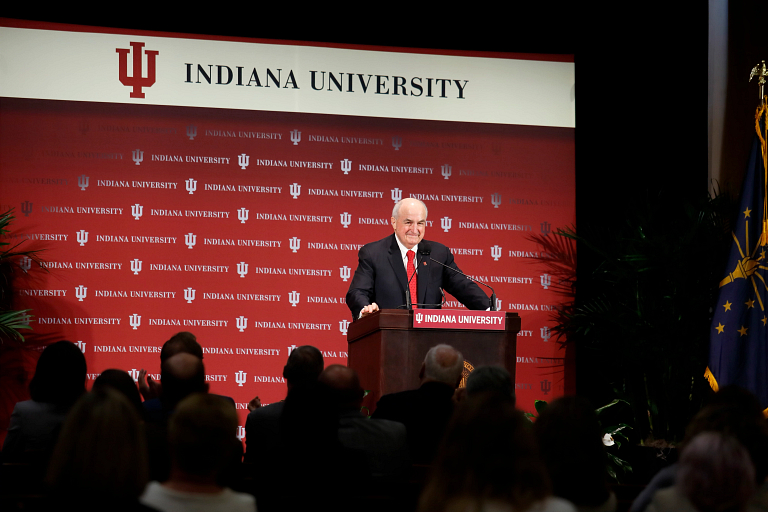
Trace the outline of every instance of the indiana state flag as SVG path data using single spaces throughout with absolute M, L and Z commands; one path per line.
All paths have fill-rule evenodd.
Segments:
M 768 407 L 768 208 L 766 202 L 766 163 L 768 147 L 766 129 L 768 110 L 764 101 L 756 115 L 756 134 L 741 195 L 740 211 L 732 235 L 733 241 L 726 270 L 728 274 L 721 280 L 718 300 L 710 332 L 710 345 L 709 366 L 705 375 L 715 392 L 722 386 L 734 384 L 750 390 L 758 397 L 764 408 Z

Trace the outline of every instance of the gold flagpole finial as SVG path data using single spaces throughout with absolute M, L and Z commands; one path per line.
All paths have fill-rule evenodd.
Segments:
M 766 67 L 765 60 L 760 61 L 762 62 L 753 67 L 751 71 L 749 79 L 750 83 L 753 77 L 759 77 L 758 81 L 759 87 L 759 96 L 761 101 L 765 102 L 764 95 L 764 88 L 768 74 L 768 68 Z

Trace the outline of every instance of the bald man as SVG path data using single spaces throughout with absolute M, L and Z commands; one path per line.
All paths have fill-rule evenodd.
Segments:
M 414 288 L 415 294 L 411 294 L 411 303 L 428 308 L 439 308 L 442 301 L 441 287 L 470 309 L 483 311 L 489 307 L 489 299 L 479 286 L 465 277 L 436 263 L 432 259 L 450 267 L 458 269 L 449 249 L 444 245 L 423 239 L 426 230 L 427 208 L 419 199 L 407 198 L 398 202 L 393 209 L 391 220 L 393 234 L 381 240 L 367 244 L 360 249 L 358 266 L 345 299 L 354 319 L 385 309 L 394 309 L 406 306 L 406 291 L 411 288 L 409 281 L 414 271 L 408 272 L 410 261 L 417 274 L 410 280 L 416 282 Z

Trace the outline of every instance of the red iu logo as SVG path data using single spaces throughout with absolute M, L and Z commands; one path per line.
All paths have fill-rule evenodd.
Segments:
M 156 80 L 156 57 L 160 51 L 152 51 L 148 50 L 144 52 L 147 56 L 147 63 L 148 69 L 146 78 L 142 76 L 142 63 L 143 61 L 142 50 L 146 43 L 134 42 L 130 42 L 133 52 L 133 65 L 132 63 L 133 76 L 128 77 L 128 55 L 132 49 L 117 48 L 116 51 L 119 55 L 119 80 L 125 86 L 133 87 L 133 91 L 129 94 L 131 98 L 146 98 L 142 88 L 152 86 Z

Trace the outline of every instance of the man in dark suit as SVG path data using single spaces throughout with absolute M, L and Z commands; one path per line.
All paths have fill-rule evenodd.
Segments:
M 330 365 L 320 375 L 319 382 L 327 388 L 331 403 L 327 405 L 337 409 L 339 415 L 338 424 L 338 438 L 342 446 L 351 450 L 356 450 L 364 455 L 374 484 L 386 488 L 388 484 L 402 482 L 407 478 L 410 465 L 406 429 L 403 424 L 383 419 L 369 419 L 361 413 L 362 402 L 364 395 L 357 372 L 353 369 L 342 365 Z
M 262 407 L 257 396 L 249 405 L 250 411 L 246 420 L 246 445 L 245 462 L 252 463 L 255 458 L 254 454 L 267 444 L 276 442 L 279 438 L 280 428 L 280 419 L 283 412 L 284 405 L 283 401 L 278 402 Z M 286 381 L 288 392 L 293 389 L 311 386 L 317 383 L 317 379 L 323 370 L 324 364 L 322 353 L 313 346 L 306 345 L 298 347 L 291 352 L 283 371 L 283 376 Z
M 389 394 L 381 397 L 372 416 L 375 419 L 386 419 L 402 423 L 406 426 L 411 460 L 417 463 L 431 463 L 453 412 L 453 395 L 461 380 L 463 365 L 463 355 L 449 345 L 437 345 L 429 350 L 421 367 L 419 375 L 422 384 L 418 389 Z
M 411 197 L 398 202 L 393 209 L 391 221 L 394 230 L 393 234 L 381 240 L 367 244 L 360 249 L 358 267 L 351 282 L 345 301 L 356 319 L 382 309 L 398 308 L 406 304 L 406 290 L 410 292 L 411 303 L 437 308 L 442 301 L 441 287 L 446 290 L 470 309 L 483 310 L 489 307 L 489 299 L 478 285 L 461 275 L 432 261 L 433 259 L 449 267 L 458 269 L 449 248 L 439 243 L 423 240 L 426 226 L 427 209 L 423 202 Z

